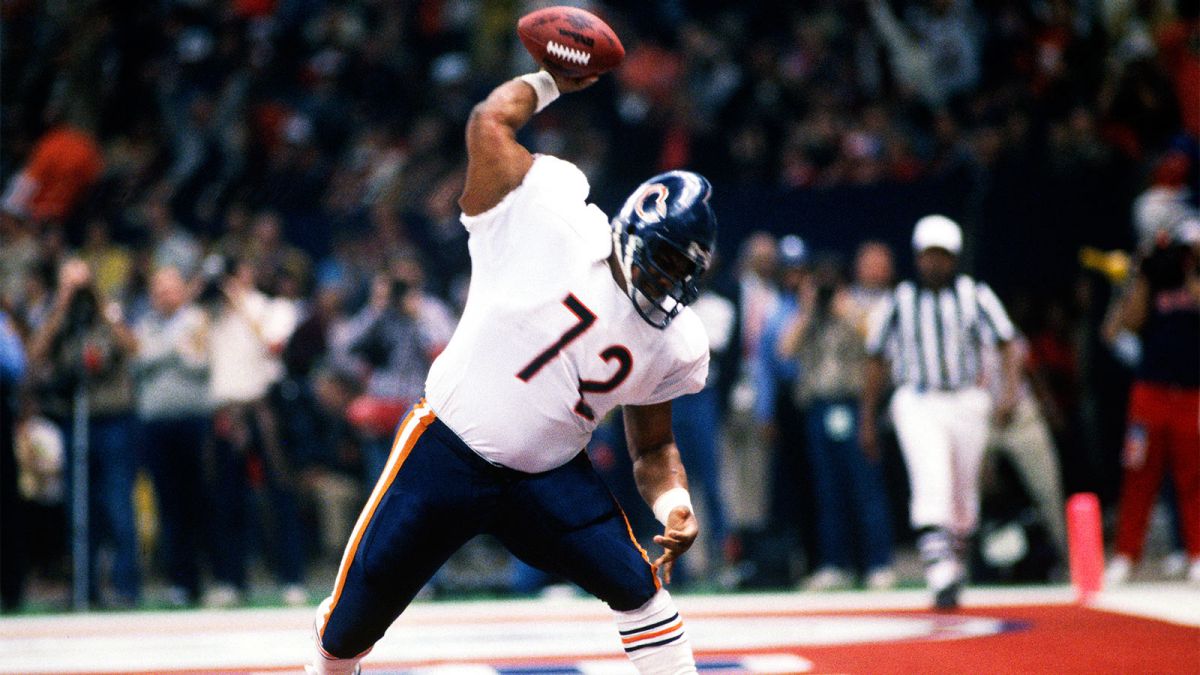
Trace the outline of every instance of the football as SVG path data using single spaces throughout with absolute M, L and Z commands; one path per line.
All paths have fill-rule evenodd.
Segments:
M 518 36 L 535 61 L 553 73 L 572 78 L 602 74 L 620 65 L 625 53 L 623 46 L 613 30 L 603 21 L 591 13 L 574 7 L 554 6 L 529 13 L 520 19 L 517 25 Z

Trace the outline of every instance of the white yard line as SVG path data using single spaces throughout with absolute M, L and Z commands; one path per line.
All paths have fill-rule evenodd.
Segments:
M 64 615 L 0 618 L 0 673 L 93 672 L 140 672 L 187 669 L 241 669 L 293 667 L 309 650 L 313 609 L 247 609 Z M 927 613 L 896 615 L 888 612 L 928 609 L 929 593 L 916 589 L 884 592 L 778 593 L 695 596 L 681 595 L 677 599 L 694 645 L 700 650 L 797 649 L 814 646 L 915 639 L 936 635 L 936 639 L 954 639 L 996 631 L 999 619 L 984 617 L 940 618 Z M 596 599 L 534 600 L 418 603 L 412 606 L 378 645 L 368 661 L 387 663 L 485 662 L 500 659 L 605 659 L 620 654 L 608 609 Z M 1133 585 L 1100 594 L 1091 604 L 1095 608 L 1200 627 L 1200 590 L 1180 584 Z M 1070 586 L 968 588 L 963 601 L 967 608 L 1072 604 L 1076 598 Z

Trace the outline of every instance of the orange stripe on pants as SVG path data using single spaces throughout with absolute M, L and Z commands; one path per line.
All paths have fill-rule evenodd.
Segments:
M 387 492 L 411 450 L 424 431 L 437 418 L 422 399 L 405 418 L 400 425 L 386 465 L 358 519 L 340 564 L 338 573 L 329 605 L 321 619 L 318 635 L 323 638 L 325 628 L 333 611 L 338 605 L 350 567 L 356 555 L 360 541 L 382 499 Z
M 651 567 L 651 571 L 656 590 L 662 590 L 662 585 L 658 575 L 658 570 L 650 560 L 648 554 L 645 549 L 641 546 L 633 532 L 627 516 L 622 508 L 618 504 L 618 509 L 624 521 L 630 539 L 640 553 L 644 561 Z

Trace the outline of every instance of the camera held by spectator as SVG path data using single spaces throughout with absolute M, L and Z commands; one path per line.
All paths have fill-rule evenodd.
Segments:
M 197 302 L 205 306 L 210 307 L 221 303 L 225 298 L 224 285 L 233 271 L 232 261 L 226 257 L 216 253 L 206 256 L 202 263 L 200 273 L 200 288 L 197 295 Z

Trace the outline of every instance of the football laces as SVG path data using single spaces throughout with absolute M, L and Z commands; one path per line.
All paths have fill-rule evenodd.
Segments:
M 549 54 L 559 59 L 583 66 L 588 65 L 590 58 L 590 54 L 581 50 L 573 48 L 563 45 L 551 40 L 547 42 L 546 49 Z

